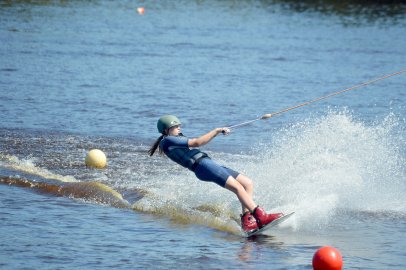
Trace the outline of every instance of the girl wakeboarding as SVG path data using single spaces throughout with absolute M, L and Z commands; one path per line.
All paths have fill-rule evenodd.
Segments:
M 229 134 L 230 129 L 225 127 L 221 128 L 216 128 L 205 134 L 197 138 L 189 138 L 184 136 L 181 132 L 181 122 L 175 115 L 165 115 L 158 119 L 157 126 L 158 130 L 161 135 L 152 146 L 148 152 L 152 156 L 158 147 L 160 153 L 163 153 L 173 161 L 182 166 L 194 172 L 197 178 L 203 181 L 213 182 L 231 191 L 236 194 L 242 206 L 241 225 L 243 231 L 249 233 L 257 230 L 284 215 L 282 213 L 268 214 L 253 201 L 253 184 L 250 178 L 229 168 L 220 165 L 215 162 L 205 153 L 196 148 L 207 144 L 215 137 L 221 133 L 225 135 Z

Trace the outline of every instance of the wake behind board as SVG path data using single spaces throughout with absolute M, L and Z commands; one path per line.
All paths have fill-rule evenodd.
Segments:
M 248 233 L 246 233 L 246 236 L 249 237 L 253 236 L 270 229 L 271 228 L 283 222 L 293 215 L 296 212 L 291 212 L 291 213 L 284 215 L 281 217 L 275 220 L 261 228 L 252 232 Z

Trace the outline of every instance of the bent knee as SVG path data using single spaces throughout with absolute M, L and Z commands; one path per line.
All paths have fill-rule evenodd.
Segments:
M 237 180 L 230 176 L 227 180 L 225 187 L 233 192 L 237 194 L 245 190 L 245 189 L 242 185 L 242 184 L 237 181 Z
M 253 189 L 254 185 L 252 180 L 248 178 L 247 177 L 246 187 L 245 185 L 246 189 Z
M 252 190 L 254 186 L 253 181 L 251 179 L 244 175 L 240 174 L 237 178 L 237 181 L 241 183 L 247 191 L 248 190 Z

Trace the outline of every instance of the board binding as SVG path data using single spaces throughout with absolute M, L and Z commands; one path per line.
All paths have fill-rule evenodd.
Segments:
M 283 222 L 293 215 L 296 212 L 291 212 L 291 213 L 284 215 L 281 217 L 275 220 L 259 229 L 249 232 L 245 233 L 247 237 L 250 237 L 261 233 Z

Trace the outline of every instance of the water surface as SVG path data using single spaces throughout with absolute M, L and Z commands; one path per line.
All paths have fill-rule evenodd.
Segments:
M 267 209 L 274 211 L 297 212 L 293 218 L 267 235 L 249 239 L 242 237 L 239 227 L 239 204 L 233 195 L 213 184 L 200 182 L 189 172 L 158 156 L 149 158 L 145 152 L 157 136 L 156 121 L 161 114 L 176 114 L 183 122 L 183 132 L 190 136 L 197 136 L 216 127 L 232 125 L 299 104 L 406 68 L 405 5 L 401 3 L 371 4 L 360 1 L 300 1 L 157 1 L 139 2 L 127 1 L 21 2 L 5 1 L 0 4 L 0 184 L 0 215 L 1 223 L 0 265 L 5 269 L 104 269 L 108 268 L 205 269 L 311 269 L 311 258 L 318 248 L 325 245 L 335 246 L 343 253 L 345 269 L 401 269 L 405 262 L 405 220 L 405 73 L 237 130 L 227 137 L 220 136 L 203 148 L 216 160 L 250 176 L 255 181 L 255 200 Z M 84 167 L 84 156 L 92 148 L 102 149 L 108 157 L 108 167 L 102 171 Z M 141 17 L 136 10 L 138 6 L 145 6 L 146 13 Z

